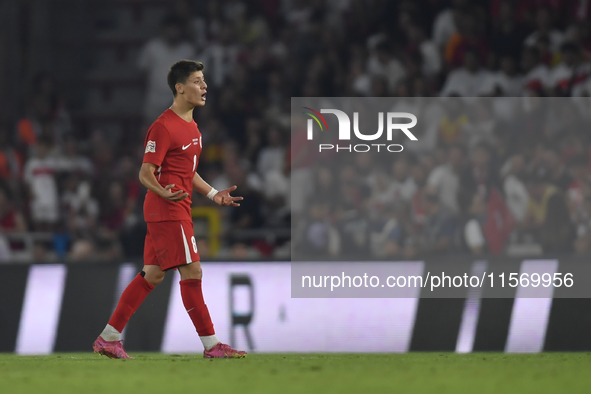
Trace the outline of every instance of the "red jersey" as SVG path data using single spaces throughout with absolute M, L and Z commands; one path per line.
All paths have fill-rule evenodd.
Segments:
M 193 189 L 192 181 L 197 168 L 199 158 L 202 148 L 201 134 L 195 121 L 187 122 L 169 108 L 153 123 L 148 131 L 145 142 L 145 151 L 143 162 L 156 165 L 155 177 L 163 187 L 173 183 L 172 192 L 182 190 L 188 193 L 188 197 L 178 203 L 167 200 L 148 190 L 144 204 L 144 216 L 146 222 L 176 221 L 191 220 L 191 198 Z

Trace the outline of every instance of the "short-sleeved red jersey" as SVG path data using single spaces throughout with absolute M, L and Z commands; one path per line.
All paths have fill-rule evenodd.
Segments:
M 144 216 L 146 222 L 175 221 L 192 220 L 191 215 L 192 180 L 197 169 L 199 158 L 202 148 L 201 134 L 195 121 L 187 122 L 169 108 L 153 123 L 148 131 L 145 142 L 145 150 L 143 162 L 155 164 L 158 168 L 155 172 L 156 179 L 163 187 L 174 183 L 173 192 L 180 190 L 187 192 L 190 196 L 179 202 L 174 202 L 167 200 L 148 190 L 144 204 Z

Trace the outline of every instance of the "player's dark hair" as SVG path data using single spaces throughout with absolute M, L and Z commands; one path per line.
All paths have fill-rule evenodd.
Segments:
M 167 82 L 174 96 L 176 97 L 177 93 L 175 86 L 178 83 L 185 83 L 187 79 L 193 72 L 200 71 L 204 70 L 204 66 L 200 61 L 187 60 L 183 59 L 173 64 L 170 69 L 167 76 Z

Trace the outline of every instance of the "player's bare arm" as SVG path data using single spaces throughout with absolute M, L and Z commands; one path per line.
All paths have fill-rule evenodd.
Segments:
M 188 197 L 188 193 L 182 190 L 180 190 L 173 192 L 172 189 L 175 185 L 173 184 L 162 187 L 157 180 L 154 174 L 157 166 L 151 163 L 143 163 L 139 173 L 139 180 L 144 186 L 161 197 L 170 201 L 176 202 L 181 201 Z
M 243 197 L 236 196 L 231 196 L 230 193 L 237 189 L 236 185 L 232 186 L 232 187 L 219 191 L 213 196 L 212 200 L 216 203 L 221 206 L 233 206 L 237 207 L 241 205 L 237 201 L 243 200 Z M 213 189 L 208 183 L 204 181 L 198 173 L 195 173 L 192 184 L 194 189 L 202 194 L 207 196 Z

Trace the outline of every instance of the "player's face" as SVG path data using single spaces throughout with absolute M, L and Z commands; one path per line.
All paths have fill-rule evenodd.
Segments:
M 207 85 L 204 78 L 202 71 L 196 71 L 189 76 L 187 80 L 183 86 L 183 96 L 186 101 L 194 106 L 204 106 L 206 101 L 206 93 Z

